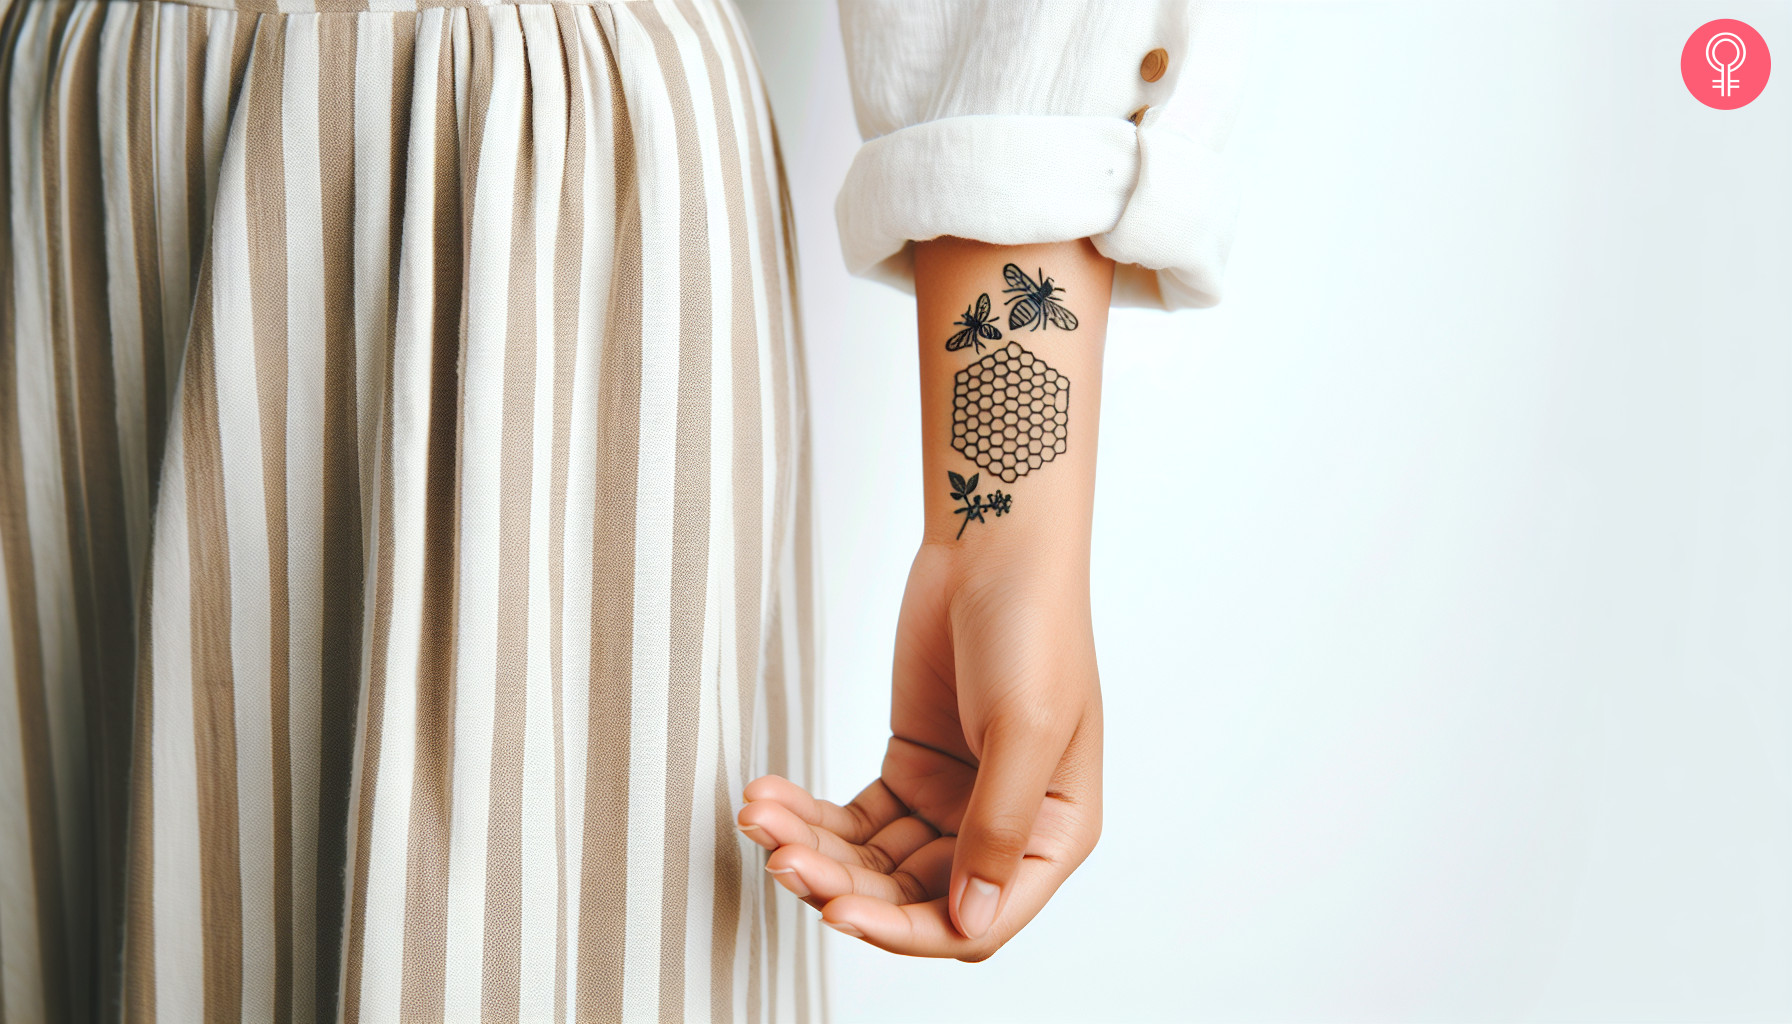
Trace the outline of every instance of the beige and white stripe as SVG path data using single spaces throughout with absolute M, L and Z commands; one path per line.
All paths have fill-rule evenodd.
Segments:
M 815 915 L 775 889 L 733 824 L 734 799 L 747 779 L 772 771 L 819 786 L 814 575 L 793 221 L 773 122 L 748 38 L 729 0 L 485 3 L 424 0 L 0 0 L 0 163 L 10 204 L 0 256 L 0 1021 L 820 1020 L 826 1009 Z

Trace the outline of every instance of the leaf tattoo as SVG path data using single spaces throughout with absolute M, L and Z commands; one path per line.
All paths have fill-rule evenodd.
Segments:
M 974 352 L 981 353 L 983 349 L 983 339 L 998 340 L 1002 337 L 1000 330 L 990 323 L 991 307 L 989 295 L 985 293 L 979 296 L 974 305 L 974 313 L 972 307 L 968 307 L 963 316 L 955 325 L 965 328 L 952 336 L 946 344 L 946 351 L 956 351 L 974 345 Z
M 949 482 L 952 488 L 952 499 L 964 504 L 954 512 L 964 517 L 955 539 L 961 538 L 970 521 L 985 522 L 985 512 L 993 512 L 998 518 L 1011 511 L 1012 495 L 1006 494 L 999 489 L 986 496 L 975 496 L 980 474 L 972 474 L 968 480 L 956 472 L 948 471 Z
M 1007 301 L 1011 306 L 1008 324 L 1010 330 L 1018 330 L 1030 323 L 1035 331 L 1050 325 L 1066 330 L 1075 330 L 1079 324 L 1075 315 L 1053 298 L 1054 294 L 1066 290 L 1056 286 L 1040 270 L 1037 283 L 1015 264 L 1009 263 L 1003 267 L 1004 278 L 1009 286 L 1003 292 L 1014 293 Z

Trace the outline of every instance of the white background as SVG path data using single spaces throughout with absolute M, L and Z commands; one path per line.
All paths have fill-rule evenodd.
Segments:
M 1232 145 L 1249 183 L 1221 306 L 1193 313 L 1116 312 L 1109 331 L 1093 587 L 1107 729 L 1105 833 L 1096 852 L 1024 934 L 983 965 L 898 958 L 829 932 L 829 984 L 835 1021 L 1785 1021 L 1792 1015 L 1792 4 L 1497 4 L 1259 5 L 1254 12 L 1246 103 Z M 832 3 L 743 0 L 771 91 L 798 213 L 824 579 L 826 795 L 844 801 L 876 775 L 886 736 L 893 622 L 921 520 L 913 299 L 844 274 L 831 204 L 858 141 Z M 1718 16 L 1748 20 L 1784 63 L 1759 100 L 1737 112 L 1705 109 L 1681 85 L 1678 53 L 1695 27 Z

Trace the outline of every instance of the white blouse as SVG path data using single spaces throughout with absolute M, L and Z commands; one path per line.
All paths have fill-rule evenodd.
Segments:
M 1236 215 L 1238 186 L 1222 154 L 1240 96 L 1242 10 L 1202 0 L 838 0 L 856 119 L 863 139 L 836 200 L 837 225 L 848 271 L 913 292 L 912 242 L 950 234 L 1004 245 L 1091 238 L 1099 252 L 1117 261 L 1113 305 L 1173 309 L 1214 305 Z

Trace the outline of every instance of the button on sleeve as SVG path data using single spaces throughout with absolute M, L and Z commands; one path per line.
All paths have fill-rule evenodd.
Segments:
M 1144 81 L 1153 84 L 1162 78 L 1168 66 L 1168 52 L 1161 47 L 1153 49 L 1146 54 L 1140 65 L 1140 74 Z

